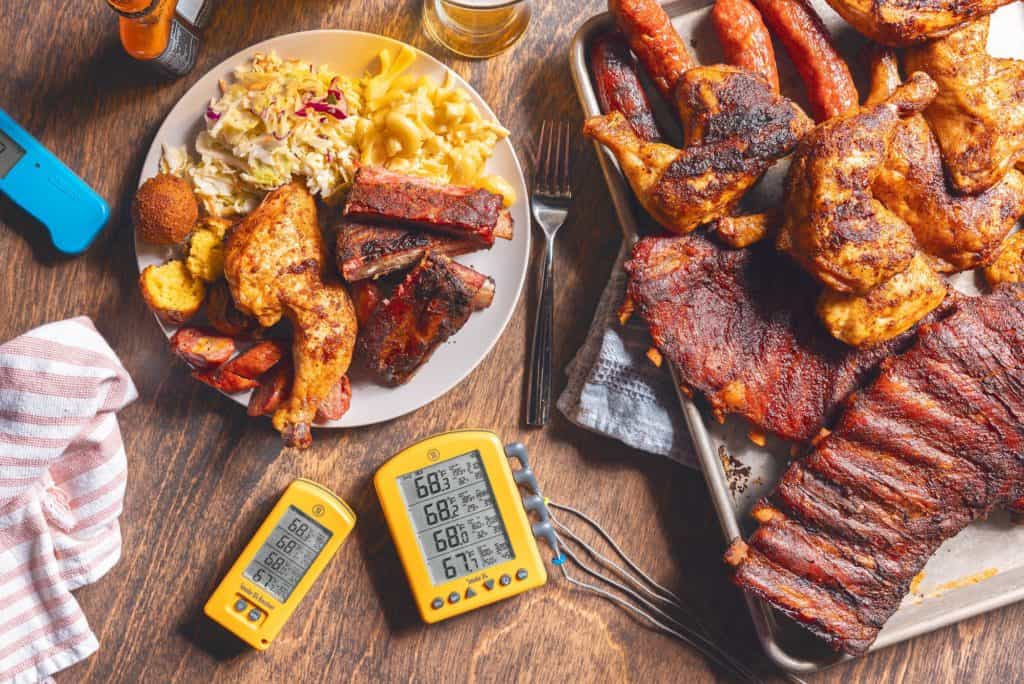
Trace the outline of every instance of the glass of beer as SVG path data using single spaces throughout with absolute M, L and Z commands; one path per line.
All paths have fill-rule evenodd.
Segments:
M 425 32 L 437 42 L 460 55 L 472 58 L 485 58 L 495 55 L 511 46 L 523 35 L 530 21 L 530 0 L 424 0 L 423 21 Z

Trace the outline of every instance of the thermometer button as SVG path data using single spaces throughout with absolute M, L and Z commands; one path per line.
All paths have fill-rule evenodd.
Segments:
M 486 579 L 483 584 L 485 588 L 485 589 L 490 590 L 494 589 L 495 581 L 494 579 Z
M 235 602 L 234 607 L 235 611 L 241 612 L 245 610 L 248 606 L 247 602 L 240 599 Z
M 507 586 L 512 582 L 511 577 L 507 574 L 503 574 L 500 578 L 500 584 L 503 586 Z
M 521 581 L 526 579 L 528 575 L 528 571 L 524 568 L 520 568 L 516 573 L 516 579 Z
M 468 599 L 475 597 L 477 595 L 475 591 L 474 591 L 472 587 L 468 588 L 465 594 L 465 598 Z
M 461 598 L 460 594 L 456 592 L 451 592 L 448 597 L 448 603 L 454 604 L 458 602 Z
M 261 617 L 261 613 L 258 609 L 254 609 L 250 610 L 247 616 L 249 620 L 253 622 L 257 622 Z
M 443 607 L 444 603 L 443 599 L 439 597 L 435 597 L 432 602 L 431 605 L 433 609 L 439 609 Z

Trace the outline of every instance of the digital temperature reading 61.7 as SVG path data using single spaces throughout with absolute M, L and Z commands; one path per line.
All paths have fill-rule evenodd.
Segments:
M 479 451 L 475 451 L 399 476 L 397 480 L 432 581 L 435 586 L 511 559 L 513 555 L 505 527 L 495 502 Z
M 243 576 L 260 586 L 280 601 L 286 601 L 333 534 L 293 506 L 289 506 L 245 570 Z

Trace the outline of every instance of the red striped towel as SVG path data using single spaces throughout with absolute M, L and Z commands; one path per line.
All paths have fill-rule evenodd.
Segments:
M 99 645 L 71 591 L 99 578 L 119 560 L 121 544 L 119 523 L 126 478 L 126 459 L 115 413 L 138 396 L 124 367 L 88 318 L 82 317 L 42 326 L 0 346 L 0 682 L 36 682 L 92 654 Z

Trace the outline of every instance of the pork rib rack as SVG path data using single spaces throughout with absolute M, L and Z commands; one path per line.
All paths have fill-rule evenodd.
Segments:
M 629 295 L 648 324 L 655 345 L 674 365 L 684 385 L 704 393 L 718 417 L 734 412 L 746 417 L 758 428 L 792 441 L 807 441 L 829 422 L 843 398 L 862 384 L 881 360 L 907 346 L 910 332 L 873 349 L 853 349 L 832 338 L 814 317 L 818 287 L 806 274 L 768 246 L 757 245 L 745 250 L 730 250 L 694 233 L 686 236 L 645 238 L 638 242 L 626 267 L 629 274 Z
M 496 237 L 512 238 L 512 220 L 509 210 L 503 207 L 503 196 L 482 189 L 453 185 L 441 185 L 426 179 L 397 173 L 380 167 L 367 166 L 358 168 L 342 213 L 349 220 L 420 228 L 449 234 L 457 238 L 472 240 L 482 247 L 491 247 Z
M 725 560 L 736 567 L 735 582 L 790 616 L 838 650 L 860 655 L 870 647 L 885 622 L 897 609 L 910 584 L 942 542 L 997 507 L 1009 504 L 1024 494 L 1024 285 L 1006 285 L 989 296 L 962 299 L 950 316 L 921 328 L 910 350 L 883 363 L 879 378 L 850 398 L 833 431 L 820 437 L 807 455 L 790 466 L 772 495 L 755 505 L 754 514 L 761 527 L 746 541 L 733 541 Z
M 474 311 L 490 307 L 495 293 L 494 281 L 471 268 L 457 263 L 445 256 L 428 252 L 416 267 L 411 270 L 392 295 L 378 304 L 361 330 L 358 343 L 369 368 L 387 386 L 397 386 L 409 381 L 422 364 L 430 357 L 439 345 L 460 330 Z

